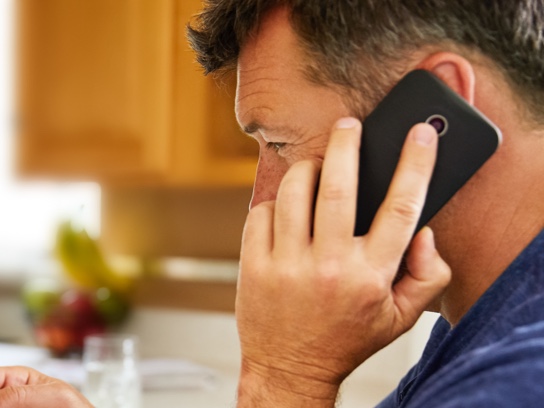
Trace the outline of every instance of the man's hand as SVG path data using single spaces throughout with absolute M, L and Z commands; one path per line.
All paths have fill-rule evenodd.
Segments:
M 424 124 L 416 125 L 408 136 L 391 186 L 367 236 L 353 237 L 356 212 L 357 180 L 361 126 L 358 121 L 348 118 L 338 122 L 331 135 L 321 172 L 319 190 L 314 213 L 314 195 L 319 173 L 319 164 L 311 161 L 298 162 L 290 168 L 282 182 L 275 202 L 262 203 L 250 210 L 244 232 L 236 309 L 242 352 L 242 369 L 238 399 L 238 407 L 333 407 L 340 383 L 366 359 L 412 327 L 429 303 L 441 293 L 449 281 L 450 271 L 435 249 L 432 231 L 426 227 L 411 240 L 423 205 L 436 156 L 437 136 L 433 128 Z M 402 259 L 405 254 L 408 272 L 393 284 Z
M 0 408 L 92 408 L 92 406 L 75 388 L 59 380 L 47 376 L 29 368 L 23 367 L 0 367 Z

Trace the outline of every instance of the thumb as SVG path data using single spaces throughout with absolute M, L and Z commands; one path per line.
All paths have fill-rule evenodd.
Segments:
M 434 242 L 434 235 L 430 227 L 424 227 L 413 239 L 406 256 L 407 272 L 393 288 L 395 303 L 404 326 L 411 327 L 434 299 L 438 297 L 445 289 L 451 280 L 451 271 L 449 267 L 437 252 Z

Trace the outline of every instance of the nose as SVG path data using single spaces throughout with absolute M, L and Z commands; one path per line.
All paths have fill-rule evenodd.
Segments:
M 281 181 L 289 166 L 287 164 L 283 159 L 277 156 L 272 152 L 267 151 L 263 152 L 261 151 L 258 164 L 253 188 L 253 192 L 250 204 L 250 209 L 262 202 L 267 201 L 275 200 Z

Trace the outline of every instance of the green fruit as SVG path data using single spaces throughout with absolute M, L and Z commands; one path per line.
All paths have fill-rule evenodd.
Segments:
M 51 279 L 41 278 L 29 281 L 23 286 L 22 293 L 22 300 L 27 312 L 33 320 L 38 320 L 45 316 L 59 304 L 62 292 L 62 289 L 59 283 Z
M 114 325 L 122 323 L 128 315 L 129 309 L 129 305 L 125 299 L 105 287 L 101 287 L 95 293 L 95 300 L 96 308 L 105 321 L 110 325 Z

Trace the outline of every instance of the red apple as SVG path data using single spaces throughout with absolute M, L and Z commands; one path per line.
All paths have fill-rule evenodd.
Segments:
M 88 293 L 80 290 L 70 289 L 63 294 L 60 301 L 60 307 L 63 313 L 65 313 L 70 321 L 70 326 L 73 332 L 74 338 L 74 345 L 79 348 L 82 348 L 84 339 L 87 335 L 98 334 L 105 332 L 106 326 L 104 319 L 96 308 L 93 297 Z
M 83 346 L 84 338 L 89 335 L 104 333 L 106 329 L 105 321 L 95 307 L 92 296 L 87 292 L 77 289 L 70 289 L 63 293 L 57 306 L 40 321 L 36 324 L 35 329 L 37 339 L 40 345 L 47 347 L 55 356 L 64 356 L 73 353 L 81 353 Z

